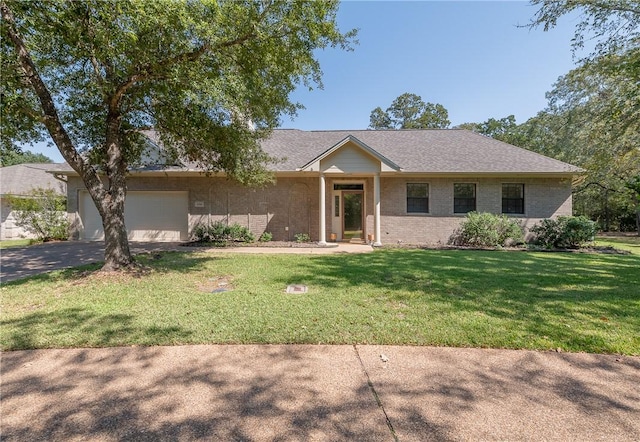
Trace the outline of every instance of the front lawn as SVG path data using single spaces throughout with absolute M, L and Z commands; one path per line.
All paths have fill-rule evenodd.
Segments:
M 600 235 L 596 237 L 595 245 L 599 246 L 609 246 L 635 254 L 640 255 L 640 236 L 622 235 L 609 234 L 607 235 Z
M 640 255 L 453 250 L 380 250 L 365 255 L 263 255 L 188 253 L 151 254 L 140 259 L 151 270 L 141 275 L 107 275 L 95 272 L 96 266 L 82 270 L 69 270 L 6 284 L 1 288 L 2 307 L 0 343 L 3 349 L 135 345 L 167 345 L 191 343 L 281 343 L 390 344 L 486 347 L 640 354 Z M 288 284 L 307 284 L 309 293 L 284 293 Z
M 24 247 L 39 243 L 39 241 L 32 239 L 17 239 L 13 240 L 4 240 L 0 241 L 0 249 L 4 249 L 16 247 Z

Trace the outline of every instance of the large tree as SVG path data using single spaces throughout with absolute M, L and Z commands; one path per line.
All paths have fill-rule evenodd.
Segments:
M 548 94 L 549 102 L 547 109 L 528 121 L 519 128 L 522 138 L 529 141 L 527 147 L 540 152 L 583 167 L 586 171 L 574 188 L 576 207 L 578 211 L 600 221 L 604 229 L 631 223 L 629 219 L 635 211 L 636 198 L 628 185 L 640 172 L 640 130 L 638 102 L 623 98 L 630 88 L 639 89 L 633 82 L 600 72 L 593 61 L 586 64 L 561 77 Z
M 546 31 L 556 26 L 558 20 L 563 16 L 570 13 L 578 13 L 572 46 L 576 57 L 584 48 L 586 39 L 592 47 L 590 52 L 578 60 L 578 67 L 566 76 L 568 80 L 575 82 L 582 81 L 588 82 L 594 79 L 616 85 L 617 99 L 610 99 L 607 104 L 598 114 L 601 119 L 615 118 L 624 125 L 626 129 L 639 130 L 640 124 L 640 0 L 532 0 L 532 4 L 539 8 L 528 27 L 533 28 L 542 27 Z M 588 94 L 593 93 L 593 88 L 589 88 Z
M 66 161 L 82 178 L 102 218 L 105 235 L 105 271 L 128 266 L 132 263 L 124 220 L 127 171 L 139 161 L 146 142 L 142 130 L 153 127 L 172 156 L 192 161 L 209 171 L 222 171 L 245 184 L 265 179 L 265 163 L 269 160 L 257 143 L 279 124 L 281 114 L 295 114 L 299 106 L 288 98 L 298 84 L 321 86 L 321 71 L 313 51 L 326 46 L 348 48 L 354 32 L 340 33 L 336 22 L 337 2 L 264 0 L 230 1 L 201 0 L 197 1 L 91 0 L 78 2 L 62 0 L 3 0 L 0 4 L 2 16 L 2 145 L 50 136 Z
M 538 146 L 533 148 L 579 165 L 588 171 L 575 190 L 578 209 L 603 218 L 604 228 L 608 227 L 613 208 L 619 206 L 622 214 L 632 212 L 636 203 L 636 224 L 640 235 L 640 203 L 635 185 L 640 174 L 640 2 L 636 0 L 532 0 L 532 4 L 540 7 L 530 24 L 531 29 L 542 26 L 545 31 L 554 27 L 562 16 L 577 12 L 578 18 L 572 45 L 576 55 L 583 49 L 587 40 L 592 46 L 591 51 L 578 60 L 578 67 L 559 79 L 549 94 L 549 107 L 521 128 L 530 135 L 529 142 Z M 598 206 L 602 207 L 599 215 L 594 208 Z
M 370 127 L 373 129 L 422 129 L 447 128 L 450 124 L 448 117 L 448 111 L 441 105 L 423 101 L 421 97 L 415 94 L 405 93 L 396 98 L 386 111 L 379 107 L 373 110 L 370 115 Z

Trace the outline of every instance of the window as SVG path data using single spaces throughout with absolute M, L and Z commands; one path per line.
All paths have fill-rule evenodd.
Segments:
M 340 215 L 340 197 L 339 195 L 335 195 L 334 200 L 334 215 L 335 217 L 339 217 Z
M 456 183 L 454 186 L 454 213 L 467 213 L 476 210 L 476 185 L 472 183 Z
M 429 213 L 429 186 L 425 183 L 407 183 L 407 213 Z
M 509 214 L 524 214 L 524 184 L 510 183 L 502 183 L 502 213 Z
M 334 190 L 363 190 L 365 185 L 361 184 L 349 184 L 335 183 L 334 186 Z

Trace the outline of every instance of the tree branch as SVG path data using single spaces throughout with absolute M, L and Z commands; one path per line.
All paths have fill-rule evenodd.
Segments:
M 47 130 L 63 156 L 73 169 L 89 180 L 91 184 L 100 185 L 100 180 L 93 168 L 89 166 L 76 150 L 67 132 L 61 123 L 55 104 L 47 87 L 40 76 L 21 35 L 17 29 L 12 12 L 3 0 L 0 4 L 2 19 L 6 22 L 8 35 L 16 50 L 20 69 L 21 69 L 27 82 L 33 89 L 40 102 L 44 115 L 40 117 Z
M 575 194 L 580 193 L 586 190 L 591 186 L 594 185 L 599 187 L 604 190 L 614 192 L 619 192 L 618 190 L 607 187 L 597 182 L 589 182 L 581 188 L 574 191 Z
M 181 62 L 195 61 L 209 51 L 215 51 L 234 46 L 241 45 L 252 38 L 257 37 L 254 31 L 233 39 L 212 46 L 207 43 L 202 44 L 200 47 L 193 51 L 181 54 L 154 64 L 149 64 L 139 69 L 137 73 L 133 74 L 117 87 L 116 91 L 111 98 L 109 102 L 109 107 L 112 112 L 116 111 L 122 97 L 127 91 L 130 88 L 138 82 L 144 80 L 151 78 L 161 78 L 162 71 Z

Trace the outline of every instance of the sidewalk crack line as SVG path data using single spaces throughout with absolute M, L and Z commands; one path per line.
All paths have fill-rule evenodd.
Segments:
M 399 440 L 388 415 L 381 401 L 379 396 L 376 391 L 368 372 L 360 356 L 357 346 L 354 343 L 353 347 L 357 358 L 366 377 L 368 386 L 378 406 L 382 411 L 384 415 L 386 423 L 392 435 L 395 442 L 399 442 Z

